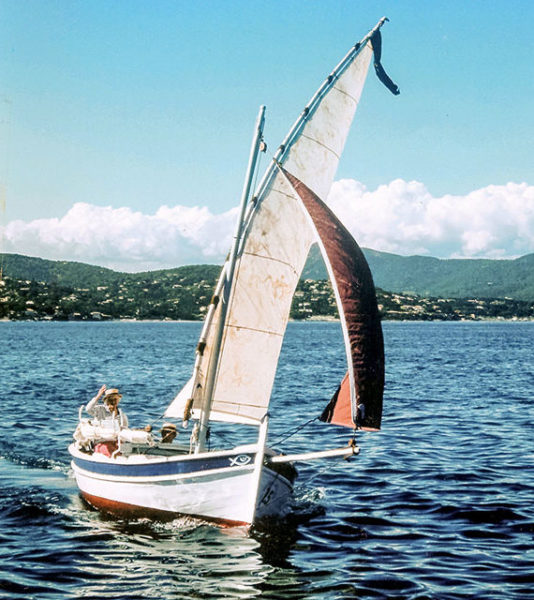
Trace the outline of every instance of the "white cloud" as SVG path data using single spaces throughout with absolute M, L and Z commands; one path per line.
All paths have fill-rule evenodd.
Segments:
M 502 186 L 491 185 L 462 196 L 433 197 L 421 182 L 397 180 L 371 191 L 357 181 L 345 179 L 334 183 L 328 202 L 362 246 L 405 255 L 422 254 L 440 257 L 514 257 L 534 252 L 534 186 L 512 183 Z M 64 260 L 76 260 L 127 271 L 138 271 L 205 262 L 216 263 L 223 260 L 230 246 L 237 209 L 214 215 L 207 207 L 161 206 L 153 216 L 125 208 L 102 207 L 78 202 L 62 218 L 40 219 L 29 222 L 12 221 L 3 230 L 3 251 Z
M 457 257 L 482 258 L 510 258 L 534 252 L 534 186 L 511 183 L 501 186 L 491 185 L 462 196 L 447 195 L 440 197 L 433 197 L 422 183 L 414 181 L 408 182 L 399 179 L 370 191 L 357 181 L 345 179 L 334 183 L 327 202 L 356 238 L 360 245 L 378 250 L 406 255 L 421 254 L 445 258 Z
M 170 208 L 164 205 L 153 215 L 148 215 L 125 208 L 100 207 L 84 203 L 76 203 L 63 218 L 40 219 L 31 222 L 13 221 L 4 228 L 4 251 L 31 255 L 50 259 L 75 260 L 127 271 L 137 271 L 173 267 L 185 264 L 221 262 L 227 252 L 231 238 L 237 210 L 231 210 L 219 215 L 214 215 L 206 208 L 177 206 Z

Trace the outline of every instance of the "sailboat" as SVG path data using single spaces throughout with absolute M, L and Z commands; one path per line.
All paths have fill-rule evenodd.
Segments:
M 354 456 L 360 451 L 354 442 L 345 447 L 286 455 L 267 446 L 270 398 L 293 295 L 312 244 L 318 244 L 329 273 L 338 306 L 348 367 L 346 376 L 319 418 L 323 421 L 359 430 L 380 429 L 384 380 L 384 356 L 382 332 L 374 285 L 369 268 L 356 241 L 325 203 L 360 96 L 371 60 L 378 76 L 395 95 L 398 89 L 381 67 L 381 28 L 387 19 L 383 18 L 337 65 L 310 100 L 275 153 L 257 188 L 252 191 L 255 169 L 264 144 L 265 107 L 261 106 L 256 123 L 234 239 L 206 315 L 197 348 L 192 377 L 166 409 L 165 418 L 192 422 L 190 444 L 164 443 L 148 432 L 84 417 L 82 406 L 73 442 L 69 447 L 74 475 L 83 498 L 97 509 L 129 517 L 170 518 L 185 514 L 228 526 L 249 525 L 262 518 L 285 515 L 290 500 L 298 461 Z M 210 428 L 220 421 L 232 429 L 247 426 L 254 432 L 251 443 L 212 449 L 209 437 Z M 113 441 L 115 450 L 108 455 L 96 451 L 99 441 Z

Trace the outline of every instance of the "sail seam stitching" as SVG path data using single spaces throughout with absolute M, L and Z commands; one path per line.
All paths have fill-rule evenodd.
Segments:
M 292 270 L 294 274 L 297 274 L 297 272 L 291 263 L 288 262 L 277 258 L 268 256 L 264 256 L 260 254 L 249 252 L 243 252 L 243 255 L 253 256 L 254 257 L 262 259 L 269 260 L 282 264 L 288 267 Z
M 229 408 L 225 409 L 220 407 L 220 404 L 224 404 L 230 407 L 244 407 L 262 409 L 266 407 L 260 404 L 247 404 L 239 402 L 218 401 L 220 402 L 217 405 L 216 412 L 224 414 L 233 415 L 241 413 L 230 412 Z
M 357 105 L 358 103 L 357 99 L 353 96 L 344 90 L 343 90 L 340 88 L 335 86 L 331 89 L 334 89 L 342 94 L 343 94 L 349 98 Z
M 340 155 L 339 155 L 332 149 L 324 144 L 313 138 L 302 133 L 301 137 L 309 140 L 316 143 L 316 144 L 321 146 L 334 155 L 338 160 L 340 159 Z
M 265 334 L 278 336 L 279 337 L 283 337 L 283 334 L 271 331 L 240 325 L 236 325 L 228 324 L 225 326 L 228 328 L 240 329 L 244 329 L 250 331 L 265 333 Z

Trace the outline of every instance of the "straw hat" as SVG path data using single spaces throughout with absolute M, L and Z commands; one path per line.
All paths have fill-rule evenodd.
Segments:
M 162 425 L 161 431 L 172 431 L 176 432 L 177 429 L 175 424 L 168 422 Z
M 117 388 L 109 388 L 111 389 L 107 389 L 104 395 L 104 400 L 108 399 L 110 397 L 114 396 L 118 396 L 119 399 L 123 397 L 122 396 Z

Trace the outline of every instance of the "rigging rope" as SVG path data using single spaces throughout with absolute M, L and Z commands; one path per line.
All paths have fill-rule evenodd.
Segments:
M 281 443 L 285 441 L 303 429 L 308 425 L 315 421 L 319 420 L 319 417 L 314 417 L 297 427 L 289 430 L 282 435 L 284 436 L 272 442 L 273 446 Z

